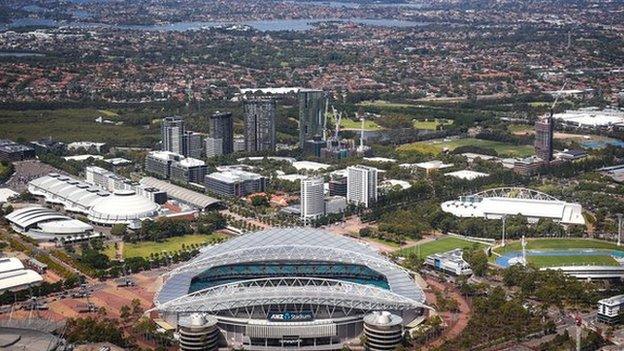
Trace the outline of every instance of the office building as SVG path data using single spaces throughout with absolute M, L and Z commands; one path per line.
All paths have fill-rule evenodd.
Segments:
M 240 170 L 231 169 L 223 172 L 215 172 L 205 176 L 205 187 L 207 191 L 218 195 L 236 197 L 241 197 L 253 193 L 262 192 L 266 191 L 267 178 L 259 174 Z
M 329 195 L 332 196 L 339 196 L 346 197 L 347 195 L 347 177 L 343 177 L 342 176 L 338 177 L 333 177 L 329 182 Z
M 276 103 L 274 99 L 258 99 L 245 100 L 244 107 L 245 129 L 245 135 L 246 151 L 250 152 L 275 151 L 276 135 Z
M 300 206 L 301 218 L 304 222 L 309 220 L 318 218 L 324 215 L 325 211 L 324 194 L 324 181 L 322 177 L 315 177 L 301 180 L 300 193 Z
M 230 154 L 234 152 L 233 118 L 231 113 L 227 112 L 217 112 L 209 118 L 210 127 L 210 131 L 209 136 L 214 139 L 221 139 L 222 143 L 222 155 Z
M 115 173 L 107 170 L 103 168 L 95 166 L 89 166 L 85 168 L 85 179 L 87 183 L 94 185 L 102 189 L 112 192 L 116 190 L 131 190 L 135 184 L 134 184 L 128 179 L 115 174 Z
M 377 201 L 378 191 L 377 192 L 378 174 L 378 170 L 372 167 L 360 165 L 347 167 L 347 201 L 356 205 L 360 205 L 365 207 L 369 207 L 373 203 Z
M 145 172 L 155 175 L 159 177 L 167 179 L 170 178 L 171 164 L 180 160 L 184 157 L 181 155 L 173 152 L 167 151 L 152 151 L 146 156 L 145 163 Z
M 597 321 L 608 324 L 615 324 L 621 322 L 621 315 L 624 310 L 624 295 L 619 295 L 608 298 L 602 299 L 598 301 L 598 306 Z
M 193 183 L 202 184 L 205 176 L 207 172 L 207 166 L 204 161 L 189 157 L 171 163 L 170 172 L 170 180 L 175 181 L 186 183 Z
M 536 156 L 540 158 L 545 162 L 550 162 L 553 158 L 553 137 L 554 125 L 553 120 L 551 115 L 544 117 L 540 118 L 535 124 L 535 140 L 534 144 Z
M 233 152 L 243 152 L 246 150 L 246 146 L 245 137 L 242 135 L 235 135 L 233 141 Z
M 326 148 L 327 144 L 327 142 L 326 141 L 321 139 L 321 137 L 315 137 L 314 139 L 306 140 L 303 147 L 303 151 L 304 155 L 309 156 L 321 157 L 322 153 L 321 151 Z
M 223 155 L 223 140 L 219 138 L 206 137 L 204 141 L 205 145 L 205 156 L 209 158 L 212 157 Z
M 301 90 L 299 93 L 299 145 L 303 150 L 304 144 L 307 140 L 312 140 L 316 137 L 322 138 L 324 133 L 325 123 L 326 95 L 322 90 Z
M 196 158 L 201 158 L 203 155 L 203 141 L 204 135 L 194 132 L 190 131 L 186 131 L 184 135 L 184 146 L 183 155 L 187 157 Z
M 184 154 L 184 145 L 185 125 L 183 120 L 180 117 L 172 116 L 171 117 L 167 117 L 162 120 L 161 128 L 161 132 L 162 150 L 172 152 L 179 154 Z

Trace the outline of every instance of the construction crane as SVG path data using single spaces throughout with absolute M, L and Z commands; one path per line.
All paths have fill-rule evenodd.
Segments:
M 560 90 L 558 91 L 554 101 L 550 108 L 550 117 L 552 117 L 554 113 L 554 109 L 567 83 L 567 80 L 565 80 Z

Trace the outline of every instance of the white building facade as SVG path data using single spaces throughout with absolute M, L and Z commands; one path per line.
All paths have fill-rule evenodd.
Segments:
M 373 203 L 377 201 L 378 193 L 377 184 L 378 186 L 378 171 L 376 168 L 362 165 L 347 167 L 347 201 L 353 204 L 368 207 Z
M 323 216 L 325 212 L 324 191 L 324 181 L 322 177 L 315 177 L 302 180 L 301 183 L 301 218 L 305 221 Z

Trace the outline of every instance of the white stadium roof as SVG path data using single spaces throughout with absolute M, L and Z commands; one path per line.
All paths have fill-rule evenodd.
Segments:
M 198 309 L 205 311 L 233 308 L 265 303 L 325 303 L 346 307 L 389 308 L 404 309 L 424 307 L 425 295 L 407 272 L 372 249 L 350 238 L 329 233 L 319 229 L 303 228 L 282 228 L 266 230 L 238 237 L 219 245 L 206 248 L 195 259 L 167 274 L 168 278 L 155 298 L 156 310 L 186 312 Z M 235 264 L 271 262 L 277 261 L 292 262 L 308 261 L 329 262 L 364 265 L 384 276 L 388 282 L 389 290 L 374 286 L 330 279 L 298 277 L 278 277 L 247 280 L 224 284 L 189 293 L 189 288 L 194 277 L 211 268 Z
M 460 217 L 476 217 L 494 219 L 499 219 L 506 215 L 521 215 L 532 219 L 547 218 L 565 224 L 585 224 L 581 205 L 577 203 L 569 203 L 540 192 L 523 188 L 498 188 L 489 190 L 470 196 L 463 196 L 458 200 L 448 201 L 441 204 L 442 210 Z
M 470 170 L 458 170 L 460 171 L 450 172 L 445 174 L 446 176 L 450 176 L 461 179 L 468 180 L 473 180 L 478 178 L 485 177 L 489 176 L 489 174 Z

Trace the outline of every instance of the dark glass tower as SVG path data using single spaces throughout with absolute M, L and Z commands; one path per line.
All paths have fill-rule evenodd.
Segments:
M 535 140 L 534 144 L 536 156 L 540 158 L 546 162 L 550 162 L 553 157 L 553 136 L 554 126 L 552 116 L 549 116 L 541 118 L 535 123 Z
M 245 130 L 245 137 L 246 151 L 250 152 L 267 151 L 275 151 L 276 135 L 275 121 L 276 119 L 276 104 L 275 99 L 259 98 L 245 101 L 244 104 Z
M 325 125 L 325 116 L 326 100 L 325 93 L 321 90 L 301 90 L 299 93 L 299 143 L 301 148 L 304 148 L 305 141 L 313 139 L 316 137 L 322 138 Z
M 233 145 L 233 118 L 231 112 L 217 112 L 211 116 L 209 120 L 210 124 L 210 130 L 209 137 L 216 139 L 222 139 L 222 151 L 223 155 L 233 153 L 234 148 Z

